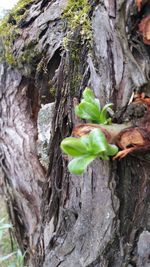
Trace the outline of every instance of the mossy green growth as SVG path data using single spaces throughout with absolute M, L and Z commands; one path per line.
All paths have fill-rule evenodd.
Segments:
M 37 41 L 34 40 L 30 42 L 24 46 L 24 50 L 22 54 L 20 56 L 17 61 L 18 61 L 18 64 L 24 64 L 31 65 L 35 70 L 37 66 L 37 63 L 41 57 L 41 54 L 36 47 Z
M 15 65 L 15 60 L 13 54 L 12 47 L 15 40 L 18 34 L 18 29 L 16 29 L 14 25 L 10 26 L 7 22 L 5 26 L 4 23 L 2 27 L 4 27 L 2 31 L 1 24 L 0 27 L 0 40 L 1 46 L 0 57 L 0 61 L 6 60 L 10 65 Z
M 36 0 L 20 0 L 8 14 L 1 20 L 0 25 L 0 43 L 1 47 L 0 52 L 0 61 L 5 60 L 11 65 L 16 65 L 15 59 L 13 53 L 13 44 L 17 37 L 19 36 L 20 32 L 18 25 L 21 20 L 27 15 L 27 6 Z
M 30 5 L 32 5 L 30 4 L 36 1 L 34 0 L 21 0 L 17 2 L 17 3 L 12 9 L 8 15 L 8 19 L 10 15 L 11 16 L 16 20 L 17 24 L 22 18 L 25 14 L 27 10 L 27 6 Z
M 73 41 L 72 38 L 74 32 L 78 27 L 80 30 L 80 32 L 82 43 L 84 43 L 86 42 L 89 47 L 91 46 L 92 34 L 91 19 L 90 21 L 89 13 L 91 9 L 91 7 L 88 1 L 89 0 L 79 0 L 73 1 L 75 0 L 69 0 L 66 8 L 63 13 L 63 18 L 65 18 L 67 22 L 67 25 L 69 29 L 69 31 L 66 37 L 64 38 L 63 43 L 64 48 L 67 50 L 69 42 L 72 41 Z
M 37 73 L 39 74 L 43 74 L 43 72 L 46 76 L 48 72 L 47 65 L 47 61 L 45 57 L 42 57 L 42 58 L 38 64 L 36 70 Z
M 54 98 L 55 98 L 56 88 L 54 87 L 53 82 L 52 80 L 49 80 L 48 84 L 50 95 Z

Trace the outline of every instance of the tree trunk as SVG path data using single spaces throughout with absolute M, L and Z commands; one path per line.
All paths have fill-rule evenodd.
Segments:
M 76 119 L 74 115 L 74 97 L 80 100 L 82 92 L 86 86 L 90 86 L 103 105 L 109 102 L 114 102 L 114 121 L 122 123 L 131 96 L 134 91 L 145 92 L 149 97 L 150 50 L 148 45 L 144 44 L 138 26 L 145 12 L 149 12 L 148 1 L 143 1 L 142 9 L 138 12 L 135 1 L 116 0 L 90 1 L 91 9 L 89 15 L 92 23 L 93 35 L 93 45 L 89 53 L 87 41 L 83 42 L 80 32 L 80 26 L 74 31 L 68 51 L 61 51 L 61 45 L 66 32 L 64 20 L 61 16 L 62 11 L 68 3 L 64 0 L 48 1 L 40 0 L 33 3 L 30 7 L 28 14 L 20 23 L 20 33 L 13 45 L 13 54 L 17 62 L 17 67 L 9 66 L 5 61 L 0 64 L 0 110 L 1 114 L 0 125 L 0 162 L 4 175 L 4 189 L 10 216 L 15 228 L 15 234 L 22 250 L 27 251 L 25 259 L 28 267 L 115 267 L 149 267 L 150 227 L 150 206 L 148 201 L 150 197 L 149 170 L 148 152 L 131 154 L 123 159 L 114 161 L 104 161 L 97 159 L 89 166 L 84 174 L 79 176 L 71 175 L 67 168 L 68 160 L 62 153 L 60 149 L 60 143 L 64 137 L 69 136 L 76 123 Z M 49 146 L 49 164 L 47 172 L 42 165 L 37 153 L 37 118 L 41 103 L 47 103 L 55 101 L 55 109 L 53 118 L 51 138 Z

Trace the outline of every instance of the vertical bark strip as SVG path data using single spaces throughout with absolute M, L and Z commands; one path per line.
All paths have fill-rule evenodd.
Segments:
M 36 123 L 33 119 L 31 101 L 28 97 L 28 82 L 24 82 L 20 74 L 17 70 L 13 69 L 5 64 L 1 64 L 0 69 L 1 77 L 0 75 L 1 91 L 1 128 L 0 141 L 1 145 L 0 149 L 1 161 L 1 166 L 6 178 L 5 183 L 5 192 L 8 197 L 8 205 L 11 218 L 13 223 L 16 228 L 16 234 L 20 244 L 27 249 L 31 254 L 31 249 L 34 251 L 37 245 L 41 227 L 41 203 L 42 189 L 41 185 L 45 181 L 44 172 L 40 164 L 36 154 L 36 140 L 37 136 Z M 33 92 L 34 88 L 32 88 Z

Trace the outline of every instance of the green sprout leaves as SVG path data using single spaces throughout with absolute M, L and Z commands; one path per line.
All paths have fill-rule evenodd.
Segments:
M 64 152 L 69 155 L 75 157 L 81 156 L 86 154 L 87 152 L 87 147 L 84 141 L 80 139 L 72 137 L 67 137 L 69 138 L 66 138 L 62 141 L 61 146 L 61 147 L 63 151 Z
M 109 144 L 106 138 L 104 133 L 102 132 L 100 128 L 94 128 L 89 134 L 81 136 L 80 138 L 70 137 L 64 139 L 61 143 L 61 150 L 66 154 L 74 158 L 70 162 L 68 166 L 70 173 L 78 175 L 83 173 L 87 167 L 94 159 L 98 157 L 104 160 L 109 160 L 109 157 L 116 155 L 118 151 L 118 147 L 112 144 Z M 86 88 L 83 93 L 83 98 L 80 103 L 75 109 L 75 114 L 79 117 L 83 119 L 89 120 L 91 122 L 99 124 L 108 124 L 111 122 L 111 118 L 108 118 L 108 108 L 112 108 L 112 104 L 106 104 L 101 110 L 99 99 L 95 98 L 94 94 L 90 88 Z
M 86 135 L 79 138 L 69 137 L 64 139 L 61 143 L 61 147 L 62 151 L 70 156 L 74 157 L 75 158 L 69 162 L 68 168 L 71 173 L 74 174 L 78 175 L 83 173 L 87 167 L 95 158 L 99 157 L 103 160 L 108 160 L 110 156 L 114 155 L 118 152 L 118 148 L 114 145 L 109 144 L 105 136 L 101 130 L 97 128 L 96 128 L 91 131 L 89 135 Z
M 76 106 L 75 110 L 75 114 L 79 117 L 90 121 L 94 123 L 103 124 L 108 124 L 111 122 L 111 118 L 108 118 L 108 108 L 112 108 L 112 104 L 106 104 L 101 110 L 99 99 L 95 98 L 95 97 L 91 89 L 87 88 L 86 88 L 83 93 L 83 98 L 78 106 Z
M 85 156 L 74 158 L 76 159 L 71 160 L 68 166 L 68 168 L 70 172 L 70 173 L 74 174 L 79 175 L 83 173 L 87 167 L 96 157 L 91 155 L 83 155 Z

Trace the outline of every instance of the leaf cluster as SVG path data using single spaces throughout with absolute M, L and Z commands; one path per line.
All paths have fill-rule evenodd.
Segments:
M 107 124 L 111 123 L 111 118 L 108 118 L 108 108 L 110 108 L 114 105 L 110 103 L 108 104 L 106 104 L 101 110 L 99 99 L 96 98 L 91 90 L 92 89 L 86 88 L 83 93 L 83 99 L 82 99 L 80 104 L 75 108 L 75 114 L 79 117 L 83 119 L 89 120 L 91 122 L 99 124 Z
M 82 174 L 90 162 L 91 163 L 95 158 L 99 157 L 103 160 L 108 160 L 110 156 L 114 155 L 118 152 L 118 148 L 114 145 L 109 144 L 107 141 L 105 136 L 101 130 L 97 128 L 96 128 L 91 131 L 89 135 L 86 135 L 79 138 L 69 137 L 64 139 L 61 143 L 61 147 L 62 151 L 70 156 L 75 157 L 69 164 L 68 167 L 70 172 L 74 174 Z
M 118 151 L 118 147 L 112 144 L 109 144 L 103 132 L 98 128 L 94 128 L 88 135 L 84 135 L 79 138 L 71 137 L 65 138 L 61 143 L 61 148 L 64 153 L 75 158 L 69 162 L 68 168 L 71 173 L 78 175 L 83 173 L 87 167 L 94 159 L 98 157 L 104 160 L 109 160 L 109 157 L 114 156 Z M 98 99 L 94 97 L 93 93 L 90 88 L 86 88 L 83 93 L 83 98 L 80 104 L 76 106 L 75 111 L 76 115 L 83 119 L 91 120 L 91 122 L 98 123 L 106 124 L 110 123 L 110 118 L 108 118 L 107 110 L 112 106 L 112 104 L 108 104 L 103 107 L 103 109 L 100 108 L 100 104 Z

